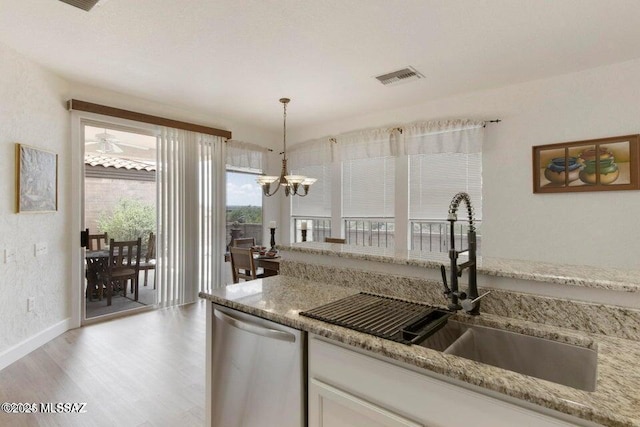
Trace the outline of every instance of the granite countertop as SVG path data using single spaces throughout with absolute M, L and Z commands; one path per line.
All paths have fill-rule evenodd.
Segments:
M 485 257 L 477 257 L 477 270 L 478 274 L 577 286 L 628 292 L 640 292 L 640 270 L 629 270 L 588 266 L 565 265 L 542 262 Z M 327 243 L 321 242 L 305 242 L 278 246 L 280 250 L 285 251 L 324 255 L 363 260 L 439 269 L 440 265 L 449 263 L 448 253 L 432 252 L 409 251 L 405 254 L 399 253 L 392 249 Z M 462 254 L 459 262 L 464 262 L 466 258 Z
M 580 332 L 486 314 L 476 317 L 457 314 L 462 322 L 471 322 L 493 326 L 591 348 L 598 348 L 597 388 L 595 392 L 583 391 L 418 346 L 408 346 L 301 316 L 299 312 L 357 293 L 356 289 L 345 288 L 282 275 L 227 286 L 214 290 L 210 293 L 199 293 L 201 297 L 216 303 L 366 350 L 440 374 L 532 403 L 601 424 L 613 426 L 640 426 L 640 371 L 635 367 L 640 358 L 640 342 Z

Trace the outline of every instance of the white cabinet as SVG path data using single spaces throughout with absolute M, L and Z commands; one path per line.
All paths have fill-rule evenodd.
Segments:
M 340 427 L 359 427 L 363 426 L 374 427 L 418 427 L 423 426 L 408 419 L 370 402 L 332 386 L 312 378 L 309 383 L 309 426 Z
M 397 365 L 388 361 L 326 341 L 312 336 L 309 340 L 308 365 L 308 427 L 413 426 L 451 426 L 498 427 L 529 426 L 533 427 L 583 425 L 593 424 L 558 413 L 559 418 L 542 413 L 551 411 L 540 407 L 540 413 Z

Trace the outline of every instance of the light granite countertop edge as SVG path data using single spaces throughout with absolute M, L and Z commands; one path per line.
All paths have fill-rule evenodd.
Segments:
M 629 270 L 629 274 L 637 276 L 637 281 L 602 279 L 588 277 L 588 272 L 581 276 L 575 271 L 591 267 L 571 265 L 564 266 L 557 264 L 496 258 L 480 257 L 477 269 L 478 274 L 508 278 L 543 282 L 564 285 L 634 293 L 640 291 L 640 271 L 634 270 Z M 303 244 L 285 245 L 277 246 L 280 251 L 288 251 L 360 260 L 411 266 L 435 269 L 439 269 L 443 262 L 449 262 L 441 254 L 434 255 L 437 259 L 433 260 L 400 256 L 384 255 L 362 252 L 362 250 L 350 251 L 343 245 L 315 243 L 316 246 L 326 246 L 322 247 L 303 246 Z M 550 268 L 565 268 L 570 274 L 554 274 L 541 271 Z M 527 265 L 531 268 L 539 267 L 536 272 L 526 271 L 520 266 Z M 500 266 L 490 266 L 496 263 Z

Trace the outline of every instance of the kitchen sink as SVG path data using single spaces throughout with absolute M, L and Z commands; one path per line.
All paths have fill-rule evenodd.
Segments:
M 449 320 L 443 328 L 418 345 L 468 359 L 586 391 L 595 391 L 597 372 L 597 351 L 587 348 L 485 326 L 471 325 Z

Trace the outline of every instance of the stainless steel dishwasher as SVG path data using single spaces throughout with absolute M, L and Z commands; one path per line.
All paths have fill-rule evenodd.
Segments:
M 264 319 L 214 304 L 212 320 L 211 401 L 211 425 L 215 427 L 299 427 L 305 425 L 305 381 L 304 371 L 305 333 Z

